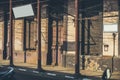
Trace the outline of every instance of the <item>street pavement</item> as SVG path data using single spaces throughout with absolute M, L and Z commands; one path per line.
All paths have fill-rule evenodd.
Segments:
M 101 80 L 101 75 L 102 77 L 103 72 L 93 71 L 86 70 L 82 70 L 80 71 L 82 76 L 78 76 L 80 77 L 77 79 L 76 78 L 76 76 L 74 76 L 74 69 L 72 68 L 73 69 L 69 68 L 65 68 L 57 66 L 53 67 L 54 66 L 42 66 L 42 68 L 46 71 L 40 72 L 39 73 L 36 69 L 36 66 L 32 64 L 24 63 L 20 63 L 18 64 L 19 63 L 15 64 L 17 66 L 14 66 L 15 72 L 14 79 L 12 80 L 83 80 L 81 79 L 83 78 L 91 78 L 89 79 L 83 79 L 84 80 Z M 109 80 L 120 80 L 120 72 L 116 72 L 112 73 L 111 79 Z M 0 61 L 1 64 L 3 64 L 3 63 L 7 65 L 8 65 L 7 60 L 6 62 Z M 23 66 L 25 67 L 22 67 Z
M 100 80 L 102 79 L 97 77 L 91 76 L 85 76 L 81 75 L 77 77 L 72 74 L 63 73 L 50 71 L 44 71 L 40 72 L 42 71 L 39 72 L 38 70 L 27 68 L 18 67 L 14 67 L 15 71 L 15 72 L 13 80 Z
M 27 72 L 15 72 L 13 79 L 14 80 L 54 80 L 51 78 L 47 77 L 49 78 L 46 77 L 38 76 L 37 75 L 31 74 Z M 58 79 L 54 79 L 55 80 L 56 80 Z
M 27 72 L 15 72 L 15 74 L 13 78 L 13 80 L 82 80 L 83 78 L 82 77 L 78 79 L 73 79 L 60 77 L 46 76 L 45 74 L 44 76 L 40 75 L 40 76 L 33 74 L 31 74 Z M 98 78 L 94 79 L 91 79 L 85 78 L 85 80 L 99 80 L 101 79 L 96 79 Z

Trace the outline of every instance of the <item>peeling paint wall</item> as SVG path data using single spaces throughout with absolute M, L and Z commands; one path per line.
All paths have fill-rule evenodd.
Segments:
M 113 66 L 114 71 L 120 71 L 120 66 L 119 68 L 120 64 L 120 58 L 116 57 L 115 56 L 112 62 L 112 57 L 108 57 L 96 56 L 85 56 L 85 70 L 96 71 L 103 71 L 107 68 L 110 68 L 112 71 L 112 64 Z M 67 54 L 66 59 L 66 67 L 75 68 L 75 55 L 71 54 Z M 82 69 L 82 55 L 80 58 L 80 69 Z

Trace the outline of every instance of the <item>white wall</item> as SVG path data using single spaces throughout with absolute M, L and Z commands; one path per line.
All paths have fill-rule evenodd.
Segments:
M 112 32 L 110 33 L 103 33 L 103 56 L 113 56 L 113 51 L 114 47 L 113 42 L 114 41 L 113 38 L 113 33 Z M 115 56 L 118 56 L 118 33 L 116 33 L 115 44 Z M 104 45 L 108 45 L 108 51 L 105 51 L 104 49 Z

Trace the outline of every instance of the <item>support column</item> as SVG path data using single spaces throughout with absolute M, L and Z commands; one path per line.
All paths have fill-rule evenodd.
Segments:
M 8 57 L 7 52 L 7 47 L 6 43 L 7 45 L 8 32 L 8 18 L 6 9 L 3 11 L 5 11 L 4 14 L 4 39 L 2 40 L 4 40 L 3 53 L 3 59 L 7 59 L 7 55 Z
M 12 9 L 12 0 L 10 0 L 10 7 L 9 5 L 10 9 L 9 17 L 10 23 L 10 29 L 9 27 L 10 31 L 10 34 L 9 39 L 10 41 L 9 40 L 10 43 L 9 49 L 10 51 L 10 66 L 13 66 L 13 21 L 12 14 L 13 16 Z
M 120 39 L 120 21 L 119 23 L 120 19 L 120 0 L 118 0 L 118 7 L 119 5 L 118 9 L 119 9 L 118 13 L 119 17 L 118 15 L 119 18 L 118 25 L 118 39 Z M 120 41 L 118 41 L 118 56 L 120 56 Z
M 80 59 L 79 52 L 79 20 L 78 22 L 79 16 L 79 0 L 75 0 L 75 76 L 77 76 L 77 78 L 80 74 L 80 70 L 79 61 L 80 60 L 79 57 Z
M 52 33 L 53 29 L 52 31 L 52 25 L 53 21 L 50 15 L 49 14 L 48 25 L 48 46 L 47 50 L 48 48 L 47 57 L 47 65 L 51 65 L 52 63 L 52 44 L 53 32 Z
M 31 21 L 28 21 L 29 24 L 28 29 L 28 48 L 30 51 L 31 47 L 31 42 L 30 44 L 31 40 Z
M 53 25 L 53 19 L 51 15 L 52 11 L 51 10 L 51 6 L 50 8 L 51 4 L 51 1 L 48 1 L 48 36 L 47 34 L 48 38 L 47 36 L 48 40 L 48 45 L 47 50 L 48 48 L 47 55 L 47 65 L 51 65 L 52 63 L 52 47 L 53 41 L 52 43 L 53 39 L 52 41 L 53 37 L 53 28 L 52 23 Z
M 38 43 L 37 46 L 38 50 L 37 48 L 38 56 L 38 63 L 37 68 L 40 72 L 42 70 L 41 63 L 41 59 L 42 61 L 41 56 L 41 9 L 40 0 L 37 0 L 37 39 Z
M 81 40 L 82 38 L 81 43 L 81 48 L 82 60 L 82 70 L 85 70 L 85 18 L 84 20 L 85 16 L 85 12 L 82 12 L 82 24 L 81 31 L 82 29 L 81 34 Z M 82 5 L 82 8 L 84 8 L 84 2 Z
M 24 47 L 24 63 L 26 63 L 26 19 L 24 19 L 24 45 L 23 43 Z
M 88 18 L 88 29 L 87 34 L 88 32 L 87 37 L 87 53 L 89 56 L 90 52 L 90 20 Z

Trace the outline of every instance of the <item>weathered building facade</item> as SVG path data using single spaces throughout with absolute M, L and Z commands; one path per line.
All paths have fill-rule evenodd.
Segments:
M 83 69 L 87 69 L 95 71 L 98 70 L 103 70 L 107 67 L 109 67 L 112 69 L 116 70 L 120 70 L 119 66 L 120 64 L 119 62 L 120 58 L 119 59 L 120 54 L 119 47 L 120 49 L 119 32 L 120 32 L 119 27 L 119 0 L 97 0 L 91 1 L 87 0 L 83 0 L 79 2 L 79 36 L 80 36 L 79 40 L 80 50 L 80 68 Z M 42 53 L 42 65 L 51 65 L 56 66 L 58 65 L 66 67 L 74 67 L 75 65 L 75 28 L 74 24 L 75 18 L 74 19 L 75 13 L 74 14 L 75 6 L 74 0 L 67 0 L 63 1 L 59 0 L 51 0 L 42 4 L 42 17 L 41 21 L 42 31 L 41 29 L 42 35 L 41 33 L 42 39 L 42 47 L 41 45 Z M 13 39 L 14 53 L 14 62 L 25 62 L 30 63 L 37 64 L 37 46 L 36 48 L 37 42 L 37 26 L 36 15 L 33 17 L 31 17 L 19 19 L 13 21 L 14 25 L 13 34 L 14 34 Z M 9 27 L 7 14 L 7 10 L 2 10 L 0 14 L 2 15 L 0 18 L 0 48 L 2 57 L 5 59 L 10 56 L 9 55 L 9 50 L 6 48 L 10 45 L 8 45 L 8 39 L 9 33 L 8 29 Z M 34 4 L 32 8 L 36 9 L 36 7 Z M 115 26 L 114 29 L 111 25 Z M 36 14 L 36 10 L 34 10 L 35 12 Z
M 80 33 L 80 43 L 81 49 L 80 47 L 81 60 L 80 58 L 81 65 L 81 69 L 88 69 L 96 71 L 97 70 L 103 70 L 107 67 L 108 67 L 115 70 L 120 70 L 118 66 L 120 65 L 120 63 L 119 62 L 115 63 L 117 62 L 115 61 L 119 61 L 119 15 L 119 4 L 118 0 L 111 1 L 109 0 L 103 0 L 103 2 L 101 1 L 94 1 L 90 3 L 86 3 L 85 4 L 83 0 L 83 5 L 85 6 L 91 4 L 95 2 L 96 4 L 96 5 L 91 7 L 85 8 L 84 9 L 83 14 L 81 9 L 80 28 L 81 28 Z M 68 42 L 69 42 L 67 48 L 68 48 L 67 53 L 67 59 L 66 59 L 67 64 L 65 65 L 69 66 L 73 66 L 74 68 L 75 54 L 74 47 L 75 47 L 74 43 L 75 41 L 75 37 L 74 39 L 75 34 L 74 21 L 73 23 L 74 17 L 70 16 L 72 17 L 69 16 L 68 23 L 68 36 L 67 34 Z M 70 5 L 68 8 L 68 10 L 71 10 L 71 12 L 74 10 L 73 5 Z M 74 1 L 70 1 L 70 3 L 74 3 Z M 115 26 L 112 28 L 110 27 Z M 110 26 L 105 26 L 108 25 Z M 82 4 L 82 1 L 81 2 Z

